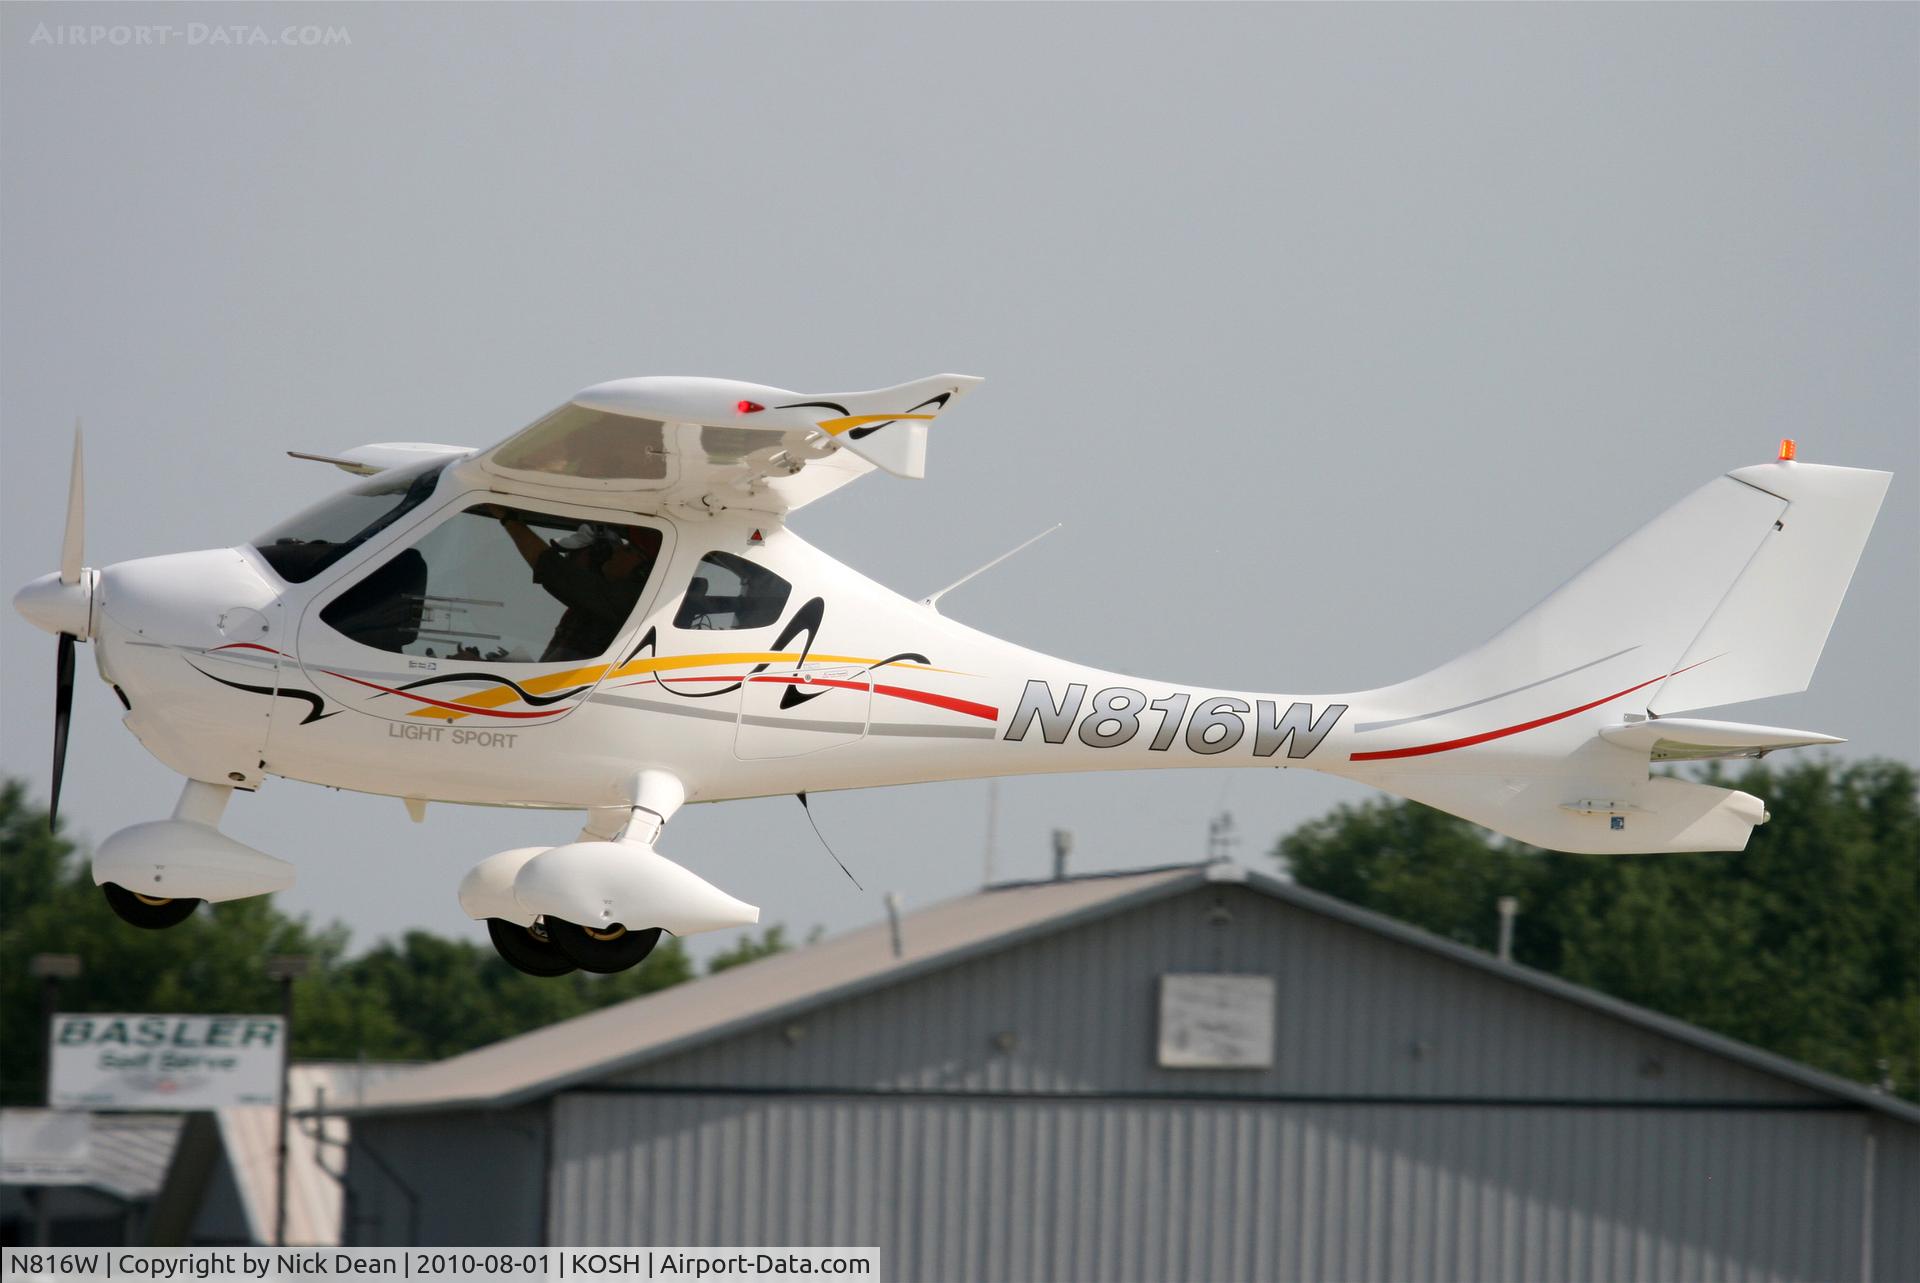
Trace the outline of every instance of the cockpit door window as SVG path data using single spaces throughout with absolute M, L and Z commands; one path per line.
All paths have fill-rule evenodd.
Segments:
M 516 664 L 582 661 L 605 654 L 633 615 L 661 553 L 662 532 L 650 526 L 588 521 L 487 503 L 471 506 L 438 524 L 419 542 L 384 561 L 320 610 L 321 621 L 347 638 L 373 649 L 425 658 Z
M 673 621 L 677 629 L 743 630 L 765 627 L 777 622 L 791 594 L 791 585 L 781 576 L 756 563 L 723 551 L 708 552 L 698 565 Z

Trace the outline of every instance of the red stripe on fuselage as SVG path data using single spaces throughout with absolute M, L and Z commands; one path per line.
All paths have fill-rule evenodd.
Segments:
M 1397 749 L 1350 753 L 1350 761 L 1384 760 L 1434 754 L 1471 746 L 1516 734 L 1558 721 L 1595 708 L 1709 661 L 1704 660 L 1675 672 L 1661 675 L 1576 707 L 1518 724 L 1458 739 Z
M 994 707 L 967 700 L 912 689 L 874 683 L 871 688 L 876 693 L 937 707 L 991 721 L 997 721 L 998 711 Z M 855 690 L 869 689 L 867 684 L 840 680 L 790 676 L 759 675 L 749 679 L 755 682 L 772 682 L 793 685 L 816 685 Z
M 779 684 L 824 686 L 853 690 L 869 690 L 867 683 L 790 675 L 751 674 L 747 675 L 732 675 L 642 679 L 619 685 L 738 682 L 775 683 Z M 871 690 L 875 693 L 941 708 L 990 721 L 998 721 L 998 710 L 992 706 L 949 696 L 883 684 L 873 684 Z

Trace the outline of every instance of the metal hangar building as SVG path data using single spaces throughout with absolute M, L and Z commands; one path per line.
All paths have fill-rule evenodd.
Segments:
M 1907 1280 L 1920 1278 L 1920 1107 L 1231 864 L 1210 864 L 1002 886 L 479 1049 L 371 1089 L 354 1116 L 347 1190 L 362 1243 L 617 1245 L 879 1245 L 887 1277 L 928 1280 L 1606 1280 Z

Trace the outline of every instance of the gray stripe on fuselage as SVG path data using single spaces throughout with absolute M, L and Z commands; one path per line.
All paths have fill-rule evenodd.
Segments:
M 927 724 L 904 724 L 874 723 L 869 726 L 868 734 L 875 735 L 941 738 L 993 738 L 997 729 L 993 726 L 942 726 Z
M 731 723 L 737 721 L 735 713 L 700 707 L 669 705 L 651 701 L 603 693 L 594 693 L 587 698 L 586 703 L 600 703 L 662 713 Z
M 130 638 L 124 640 L 123 644 L 135 647 L 171 650 L 182 655 L 197 655 L 222 662 L 261 668 L 270 668 L 276 666 L 282 657 L 257 651 L 231 652 L 219 648 L 193 647 Z
M 1619 657 L 1639 648 L 1637 644 L 1589 662 L 1536 681 L 1476 700 L 1428 713 L 1398 719 L 1355 724 L 1354 731 L 1361 733 L 1397 727 L 1445 716 L 1493 702 L 1511 695 L 1530 690 Z
M 991 738 L 996 730 L 990 726 L 943 726 L 930 724 L 880 723 L 870 724 L 845 721 L 808 721 L 752 715 L 740 716 L 714 709 L 670 704 L 597 692 L 587 702 L 608 704 L 651 712 L 725 722 L 740 722 L 749 726 L 851 735 L 868 734 L 886 736 L 941 738 Z

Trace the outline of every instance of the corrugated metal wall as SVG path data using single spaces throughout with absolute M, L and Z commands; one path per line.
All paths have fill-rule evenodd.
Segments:
M 580 1093 L 556 1102 L 551 1234 L 559 1243 L 880 1244 L 887 1278 L 935 1280 L 1461 1280 L 1467 1283 L 1708 1279 L 1738 1282 L 1859 1279 L 1865 1122 L 1861 1113 L 1419 1106 L 1319 1106 L 1190 1101 L 721 1096 Z M 1914 1278 L 1912 1258 L 1882 1260 L 1881 1279 Z
M 1871 1270 L 1863 1270 L 1861 1277 L 1891 1283 L 1920 1280 L 1920 1129 L 1889 1118 L 1875 1118 L 1871 1124 L 1875 1143 L 1872 1157 L 1874 1202 Z
M 523 1245 L 544 1242 L 545 1170 L 550 1109 L 544 1104 L 497 1112 L 451 1112 L 355 1120 L 350 1139 L 342 1241 L 361 1246 L 438 1245 Z
M 940 972 L 644 1067 L 616 1081 L 651 1084 L 949 1088 L 970 1090 L 1523 1096 L 1531 1098 L 1822 1100 L 1820 1094 L 1359 928 L 1234 885 L 1197 890 L 975 959 Z M 1275 977 L 1278 1009 L 1277 1061 L 1269 1071 L 1167 1070 L 1156 1067 L 1158 978 L 1167 971 L 1255 973 Z

